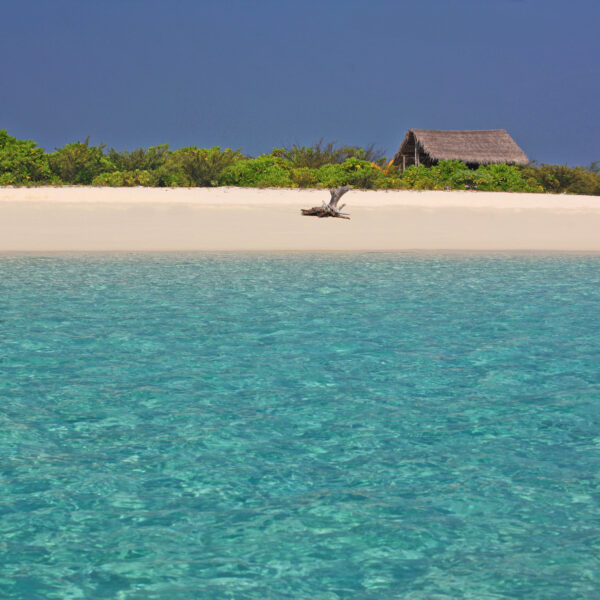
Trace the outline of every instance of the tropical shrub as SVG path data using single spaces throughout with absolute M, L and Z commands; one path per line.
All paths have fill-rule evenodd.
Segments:
M 136 171 L 140 170 L 147 171 L 153 171 L 158 169 L 166 163 L 169 151 L 169 144 L 161 144 L 163 145 L 152 146 L 147 149 L 139 148 L 130 152 L 126 150 L 118 151 L 113 148 L 108 152 L 108 158 L 118 171 Z
M 52 174 L 50 170 L 47 157 L 43 149 L 38 147 L 35 142 L 27 140 L 20 140 L 7 134 L 7 130 L 0 130 L 0 185 L 20 185 L 38 183 L 52 182 Z
M 319 186 L 330 188 L 342 185 L 350 185 L 356 188 L 368 189 L 372 189 L 376 187 L 376 182 L 381 176 L 381 171 L 370 162 L 356 158 L 349 158 L 340 164 L 326 164 L 316 170 L 316 178 Z
M 387 190 L 398 189 L 408 189 L 407 185 L 402 178 L 402 173 L 385 173 L 378 177 L 375 181 L 374 185 L 375 189 L 383 189 Z
M 346 185 L 364 189 L 475 189 L 491 191 L 537 192 L 600 195 L 600 165 L 596 160 L 587 167 L 570 167 L 566 165 L 531 164 L 521 167 L 500 164 L 480 166 L 474 170 L 459 161 L 441 161 L 432 167 L 412 166 L 402 172 L 391 163 L 386 165 L 383 153 L 374 147 L 338 146 L 333 142 L 325 143 L 321 140 L 309 147 L 295 145 L 289 148 L 276 148 L 271 153 L 249 158 L 232 149 L 187 147 L 172 152 L 166 144 L 129 151 L 118 151 L 113 148 L 106 154 L 103 145 L 93 146 L 86 140 L 69 144 L 48 155 L 32 141 L 19 140 L 0 129 L 0 185 L 69 184 L 119 186 L 161 186 L 166 187 L 226 185 L 256 187 L 328 188 Z
M 158 173 L 151 171 L 138 169 L 134 171 L 120 171 L 103 173 L 95 177 L 92 182 L 92 185 L 97 186 L 120 187 L 131 187 L 136 186 L 153 187 L 158 186 Z
M 521 168 L 523 177 L 546 192 L 555 193 L 561 193 L 595 195 L 600 195 L 600 173 L 598 172 L 597 163 L 592 162 L 587 168 L 581 167 L 570 167 L 566 165 L 553 165 L 545 164 L 537 165 L 533 164 Z
M 531 187 L 523 176 L 518 167 L 504 164 L 490 164 L 488 165 L 480 165 L 475 172 L 475 180 L 477 189 L 488 191 L 501 191 L 524 192 L 541 191 Z
M 429 168 L 422 165 L 417 166 L 411 165 L 402 175 L 402 181 L 408 189 L 415 189 L 419 190 L 468 189 L 522 192 L 529 192 L 540 191 L 539 186 L 532 185 L 522 174 L 518 167 L 502 164 L 481 165 L 475 170 L 470 169 L 463 163 L 459 161 L 441 161 Z
M 476 187 L 475 176 L 475 172 L 470 169 L 462 162 L 454 160 L 455 161 L 441 161 L 437 164 L 429 168 L 424 165 L 417 166 L 413 165 L 407 168 L 405 172 L 401 175 L 402 182 L 407 189 L 426 190 L 463 189 L 468 189 Z
M 154 172 L 156 179 L 156 187 L 189 187 L 193 185 L 184 173 L 173 168 L 167 164 Z
M 438 184 L 436 189 L 469 189 L 473 188 L 477 185 L 476 178 L 474 171 L 468 168 L 465 163 L 457 160 L 450 160 L 446 161 L 441 161 L 431 169 L 435 174 Z
M 224 175 L 223 180 L 225 185 L 248 187 L 293 187 L 293 170 L 289 162 L 282 158 L 271 155 L 261 155 L 257 157 L 238 161 L 228 168 Z
M 402 180 L 408 189 L 422 190 L 437 189 L 439 188 L 438 179 L 435 175 L 435 172 L 423 165 L 410 165 L 402 175 Z
M 186 177 L 189 186 L 214 187 L 222 184 L 222 178 L 226 170 L 244 156 L 239 152 L 228 148 L 222 151 L 220 147 L 215 147 L 207 149 L 194 147 L 181 148 L 170 155 L 166 164 L 166 171 L 171 173 L 179 171 Z
M 105 145 L 95 146 L 90 146 L 88 137 L 85 141 L 68 144 L 48 156 L 51 169 L 63 182 L 73 184 L 91 184 L 94 178 L 101 173 L 115 170 L 114 166 L 103 153 Z
M 373 145 L 364 148 L 357 146 L 344 146 L 336 147 L 336 142 L 332 142 L 324 143 L 322 139 L 311 146 L 299 146 L 295 144 L 290 148 L 277 148 L 272 151 L 273 156 L 280 157 L 290 161 L 294 168 L 302 168 L 317 169 L 327 164 L 340 164 L 351 158 L 373 162 L 379 165 L 385 164 L 385 160 L 384 153 Z
M 300 167 L 302 168 L 293 169 L 291 173 L 292 185 L 299 188 L 305 188 L 316 187 L 317 177 L 314 170 L 307 167 Z
M 124 180 L 123 173 L 118 171 L 114 172 L 110 172 L 102 173 L 94 177 L 92 181 L 92 185 L 96 186 L 105 187 L 120 187 L 125 185 Z

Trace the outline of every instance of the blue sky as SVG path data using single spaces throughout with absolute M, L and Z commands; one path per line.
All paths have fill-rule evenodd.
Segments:
M 600 0 L 301 0 L 36 0 L 3 0 L 0 42 L 0 126 L 16 137 L 34 139 L 47 150 L 90 136 L 92 141 L 122 149 L 170 142 L 172 149 L 188 145 L 233 147 L 255 155 L 281 145 L 313 143 L 321 138 L 355 145 L 375 144 L 392 156 L 408 128 L 469 129 L 506 128 L 532 160 L 583 165 L 600 159 Z

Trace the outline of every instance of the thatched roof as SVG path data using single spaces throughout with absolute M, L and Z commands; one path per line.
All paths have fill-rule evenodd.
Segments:
M 416 141 L 420 151 L 428 155 L 432 161 L 447 160 L 460 160 L 466 163 L 486 164 L 495 163 L 502 163 L 522 165 L 530 163 L 527 156 L 504 129 L 492 130 L 437 130 L 409 129 L 399 151 L 394 158 L 394 162 L 402 160 L 402 154 L 414 154 L 414 145 Z

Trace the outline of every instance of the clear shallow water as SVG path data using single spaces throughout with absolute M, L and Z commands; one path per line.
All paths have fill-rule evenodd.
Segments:
M 561 599 L 600 598 L 600 258 L 592 256 L 440 256 L 374 255 L 352 256 L 140 255 L 0 258 L 0 597 L 10 599 L 361 599 Z

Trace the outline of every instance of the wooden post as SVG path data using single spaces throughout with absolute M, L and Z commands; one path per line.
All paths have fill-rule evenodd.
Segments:
M 419 156 L 418 145 L 416 139 L 415 140 L 415 166 L 419 166 Z
M 406 169 L 406 155 L 402 154 L 402 171 L 403 173 Z

